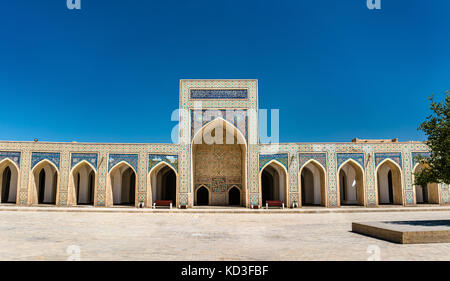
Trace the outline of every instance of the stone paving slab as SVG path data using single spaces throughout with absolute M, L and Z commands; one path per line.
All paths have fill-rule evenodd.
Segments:
M 352 223 L 352 231 L 358 233 L 397 243 L 404 244 L 436 243 L 450 243 L 450 220 L 418 220 L 416 221 L 390 221 L 376 222 L 356 223 Z
M 428 220 L 450 220 L 450 211 L 434 212 L 398 212 L 294 214 L 290 215 L 271 213 L 264 215 L 252 213 L 243 214 L 225 213 L 210 214 L 206 213 L 140 213 L 118 212 L 99 213 L 77 212 L 2 211 L 0 215 L 0 260 L 66 260 L 76 258 L 83 260 L 223 260 L 231 261 L 240 260 L 258 261 L 275 260 L 444 260 L 450 260 L 450 243 L 436 244 L 396 244 L 351 232 L 353 222 Z

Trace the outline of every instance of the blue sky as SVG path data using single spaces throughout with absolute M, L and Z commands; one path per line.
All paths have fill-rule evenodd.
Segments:
M 66 0 L 16 0 L 4 2 L 0 8 L 0 140 L 33 140 L 50 141 L 168 143 L 174 122 L 170 120 L 171 112 L 178 107 L 179 79 L 225 79 L 259 79 L 259 108 L 280 109 L 280 142 L 334 142 L 349 141 L 353 138 L 398 138 L 402 141 L 425 139 L 423 134 L 416 129 L 430 112 L 427 97 L 433 93 L 440 99 L 450 87 L 450 0 L 381 0 L 382 10 L 368 10 L 365 0 L 223 1 L 205 0 L 174 1 L 112 0 L 81 0 L 82 9 L 78 11 L 66 9 Z

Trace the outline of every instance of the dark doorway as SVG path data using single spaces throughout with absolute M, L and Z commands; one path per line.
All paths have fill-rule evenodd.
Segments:
M 197 193 L 197 204 L 198 206 L 202 206 L 209 205 L 209 193 L 208 189 L 202 186 L 203 187 L 198 188 Z
M 89 175 L 89 187 L 88 185 L 89 193 L 89 197 L 88 204 L 92 205 L 94 202 L 94 194 L 95 176 L 93 171 L 91 171 Z
M 235 206 L 239 206 L 241 205 L 240 198 L 240 190 L 238 188 L 234 187 L 229 190 L 229 205 Z
M 392 175 L 392 171 L 389 171 L 388 174 L 388 186 L 389 200 L 389 204 L 393 204 L 394 200 L 393 199 L 393 186 Z
M 167 169 L 163 176 L 162 196 L 162 200 L 171 200 L 173 205 L 177 204 L 176 203 L 176 175 L 174 171 L 169 167 L 167 167 Z
M 40 204 L 44 202 L 45 188 L 46 174 L 44 168 L 40 171 L 39 175 L 39 179 L 38 184 L 39 182 L 38 193 L 38 203 Z
M 272 175 L 268 172 L 264 170 L 262 173 L 261 177 L 262 191 L 262 201 L 263 207 L 266 203 L 266 200 L 273 200 L 273 192 L 274 194 L 273 186 L 274 180 Z
M 1 202 L 4 203 L 8 203 L 9 196 L 11 183 L 11 171 L 9 167 L 6 167 L 6 168 L 3 173 L 2 180 L 2 191 Z

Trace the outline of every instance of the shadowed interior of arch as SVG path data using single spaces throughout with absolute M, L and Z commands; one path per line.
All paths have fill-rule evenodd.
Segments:
M 228 205 L 233 206 L 240 206 L 241 204 L 241 193 L 239 189 L 235 186 L 234 186 L 228 190 L 228 199 L 229 197 L 228 204 Z
M 286 188 L 287 178 L 286 173 L 282 167 L 278 162 L 273 161 L 262 170 L 261 175 L 261 185 L 262 201 L 263 207 L 266 203 L 266 200 L 277 200 L 284 202 L 286 205 Z
M 37 194 L 37 204 L 56 204 L 56 199 L 58 180 L 58 172 L 54 166 L 47 161 L 43 161 L 35 167 L 33 172 Z
M 300 188 L 301 195 L 301 202 L 302 206 L 309 206 L 307 205 L 316 206 L 325 206 L 325 172 L 323 168 L 315 162 L 312 161 L 303 166 L 301 173 L 300 183 L 301 189 Z
M 200 186 L 196 191 L 196 205 L 199 206 L 205 206 L 209 205 L 209 191 L 206 187 L 202 186 Z
M 377 171 L 377 178 L 378 200 L 379 205 L 387 205 L 391 204 L 396 205 L 403 205 L 403 200 L 401 175 L 401 171 L 397 165 L 392 161 L 388 159 L 378 166 Z
M 72 173 L 76 202 L 77 205 L 94 205 L 95 181 L 95 172 L 91 166 L 84 162 L 83 162 L 75 168 Z
M 175 206 L 177 201 L 176 202 L 177 194 L 177 176 L 174 170 L 168 164 L 162 163 L 151 172 L 150 176 L 152 196 L 153 201 L 158 200 L 171 200 L 173 205 Z
M 439 204 L 439 187 L 437 183 L 430 183 L 424 186 L 418 185 L 414 185 L 415 190 L 416 202 L 418 204 Z M 413 176 L 415 177 L 415 175 L 425 168 L 425 164 L 420 164 L 415 167 L 415 168 L 413 172 Z
M 135 197 L 137 185 L 136 182 L 136 175 L 133 169 L 129 165 L 121 162 L 118 166 L 114 167 L 110 174 L 113 199 L 113 205 L 126 205 L 135 206 Z
M 7 160 L 0 163 L 0 186 L 1 190 L 0 203 L 16 203 L 17 197 L 16 199 L 17 194 L 18 176 L 18 171 L 14 164 L 11 161 Z
M 362 168 L 353 161 L 348 161 L 343 165 L 341 166 L 338 172 L 338 180 L 340 205 L 353 205 L 364 206 L 364 179 L 363 172 Z

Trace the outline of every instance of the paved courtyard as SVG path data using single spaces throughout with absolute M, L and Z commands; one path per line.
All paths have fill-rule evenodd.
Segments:
M 0 260 L 66 260 L 70 257 L 83 260 L 364 260 L 371 259 L 392 260 L 450 260 L 450 244 L 432 244 L 400 245 L 375 239 L 350 232 L 352 222 L 387 220 L 407 220 L 450 219 L 450 211 L 361 213 L 295 214 L 232 214 L 154 213 L 100 213 L 70 212 L 0 211 Z

